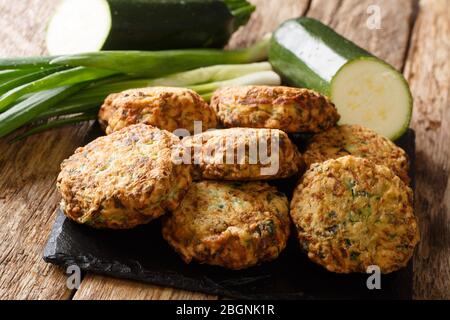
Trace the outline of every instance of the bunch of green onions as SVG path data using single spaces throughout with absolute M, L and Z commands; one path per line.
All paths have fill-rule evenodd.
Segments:
M 267 59 L 268 37 L 250 47 L 240 50 L 227 51 L 212 49 L 175 50 L 165 51 L 110 51 L 53 57 L 37 57 L 0 60 L 0 137 L 4 137 L 20 127 L 31 123 L 32 127 L 14 140 L 52 128 L 83 121 L 96 119 L 99 107 L 108 94 L 134 88 L 153 86 L 172 86 L 192 88 L 207 100 L 218 87 L 257 84 L 275 85 L 280 83 L 280 78 L 272 69 L 268 62 L 254 63 Z

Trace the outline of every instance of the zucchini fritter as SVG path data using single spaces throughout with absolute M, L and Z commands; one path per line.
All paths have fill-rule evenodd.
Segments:
M 419 240 L 418 224 L 413 212 L 413 194 L 410 188 L 386 166 L 377 165 L 366 159 L 347 156 L 314 165 L 306 172 L 294 193 L 290 213 L 298 232 L 300 243 L 311 260 L 323 266 L 330 271 L 340 273 L 365 272 L 369 265 L 378 265 L 383 273 L 389 273 L 406 266 Z
M 99 122 L 108 135 L 111 133 L 133 124 L 142 123 L 150 125 L 172 132 L 177 129 L 187 129 L 191 134 L 194 133 L 194 121 L 202 121 L 202 131 L 216 127 L 217 123 L 215 112 L 197 93 L 189 89 L 169 87 L 147 87 L 149 88 L 132 89 L 124 91 L 120 93 L 112 94 L 107 97 L 99 112 Z
M 397 146 L 391 141 L 372 130 L 358 125 L 343 125 L 337 126 L 314 136 L 309 143 L 304 154 L 304 159 L 307 167 L 314 163 L 349 155 L 365 158 L 372 161 L 377 164 L 385 165 L 395 172 L 407 185 L 410 180 L 408 175 L 409 167 L 408 156 L 404 150 Z
M 191 154 L 194 165 L 194 175 L 195 179 L 244 180 L 270 180 L 290 177 L 298 173 L 305 167 L 300 154 L 285 132 L 275 129 L 231 128 L 229 129 L 208 131 L 204 133 L 184 138 L 181 143 L 185 146 L 185 154 Z
M 57 183 L 58 189 L 62 196 L 61 207 L 66 215 L 77 222 L 86 224 L 98 228 L 126 229 L 146 223 L 162 215 L 167 210 L 174 210 L 180 203 L 191 182 L 190 165 L 181 164 L 176 166 L 172 161 L 172 150 L 181 144 L 176 136 L 166 131 L 142 124 L 130 126 L 106 136 L 100 137 L 83 147 L 78 148 L 71 157 L 63 161 Z
M 285 247 L 290 231 L 290 221 L 288 213 L 288 201 L 285 195 L 277 191 L 276 187 L 271 187 L 267 183 L 257 182 L 242 183 L 232 182 L 202 181 L 204 182 L 193 183 L 178 209 L 164 218 L 162 232 L 164 237 L 169 243 L 181 256 L 186 263 L 196 260 L 197 262 L 221 266 L 232 269 L 241 269 L 253 266 L 262 262 L 275 259 Z
M 306 133 L 316 133 L 327 129 L 335 125 L 340 117 L 333 103 L 327 98 L 311 90 L 297 88 L 278 86 L 243 86 L 241 87 L 232 87 L 220 89 L 216 91 L 211 100 L 211 105 L 215 110 L 220 121 L 225 127 L 243 127 L 279 129 L 289 133 L 303 132 Z

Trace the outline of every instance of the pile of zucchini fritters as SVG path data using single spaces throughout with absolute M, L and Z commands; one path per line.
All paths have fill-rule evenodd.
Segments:
M 418 226 L 413 210 L 413 196 L 409 183 L 407 154 L 389 140 L 366 128 L 356 125 L 336 126 L 340 116 L 329 99 L 311 90 L 285 87 L 246 86 L 220 89 L 213 95 L 210 106 L 197 94 L 189 89 L 161 87 L 128 90 L 108 97 L 99 112 L 99 122 L 107 134 L 76 150 L 74 154 L 62 163 L 57 185 L 62 196 L 61 209 L 74 221 L 98 228 L 124 229 L 147 223 L 162 215 L 162 235 L 186 262 L 194 261 L 236 269 L 242 269 L 275 259 L 286 246 L 293 220 L 301 246 L 311 260 L 331 271 L 340 273 L 365 272 L 368 266 L 377 265 L 386 274 L 407 265 L 419 240 Z M 291 200 L 266 181 L 296 177 L 299 181 Z M 301 154 L 288 135 L 293 133 L 313 134 Z

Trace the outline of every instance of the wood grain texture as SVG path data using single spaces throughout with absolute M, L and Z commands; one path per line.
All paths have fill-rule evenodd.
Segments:
M 75 300 L 90 300 L 94 299 L 101 300 L 181 300 L 187 299 L 192 300 L 213 300 L 218 298 L 216 296 L 206 295 L 204 294 L 169 288 L 165 288 L 119 279 L 89 274 L 83 280 L 80 288 L 75 294 L 73 298 Z
M 62 270 L 46 264 L 42 259 L 42 252 L 54 220 L 54 213 L 60 198 L 55 189 L 55 183 L 61 161 L 72 153 L 82 142 L 90 123 L 63 129 L 30 138 L 25 141 L 11 145 L 4 139 L 0 141 L 0 191 L 0 240 L 0 299 L 64 299 L 69 297 L 71 293 L 66 287 L 66 277 Z
M 234 48 L 244 47 L 260 39 L 265 35 L 272 32 L 277 28 L 279 24 L 288 19 L 303 16 L 310 4 L 310 0 L 247 0 L 256 5 L 256 10 L 247 24 L 239 29 L 232 37 L 227 47 L 231 49 Z
M 17 1 L 5 0 L 0 0 L 0 37 L 1 41 L 0 52 L 0 57 L 17 56 L 42 55 L 46 52 L 44 44 L 46 26 L 49 18 L 59 0 L 21 0 Z
M 89 124 L 77 126 L 43 134 L 13 145 L 8 144 L 6 139 L 0 139 L 0 240 L 0 299 L 65 299 L 70 297 L 71 292 L 66 286 L 66 277 L 62 270 L 46 264 L 42 259 L 42 251 L 48 237 L 54 218 L 54 210 L 59 200 L 54 187 L 60 161 L 69 155 L 81 144 Z M 22 56 L 44 54 L 44 30 L 48 19 L 53 11 L 56 0 L 44 1 L 38 0 L 18 1 L 0 0 L 0 56 Z
M 347 37 L 352 41 L 390 63 L 398 69 L 402 69 L 408 45 L 412 24 L 416 15 L 418 2 L 417 0 L 340 0 L 333 1 L 325 0 L 313 0 L 307 15 L 320 20 L 333 28 L 339 33 Z M 367 22 L 373 15 L 372 11 L 370 10 L 371 6 L 379 6 L 381 17 L 380 29 L 369 29 Z
M 405 71 L 406 76 L 411 86 L 415 102 L 413 117 L 413 127 L 416 131 L 417 137 L 417 169 L 416 210 L 421 222 L 421 242 L 414 260 L 415 290 L 415 298 L 422 299 L 450 299 L 450 55 L 450 8 L 448 0 L 423 0 L 421 4 L 420 13 L 416 22 Z

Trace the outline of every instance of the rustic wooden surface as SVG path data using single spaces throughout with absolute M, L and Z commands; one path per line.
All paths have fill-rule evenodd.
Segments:
M 450 109 L 449 100 L 450 64 L 449 60 L 450 46 L 450 8 L 448 0 L 296 0 L 253 0 L 259 7 L 248 26 L 237 32 L 231 41 L 230 47 L 243 46 L 254 41 L 285 19 L 303 14 L 320 19 L 347 37 L 386 60 L 404 72 L 411 86 L 415 100 L 415 106 L 412 126 L 417 132 L 417 177 L 416 210 L 421 222 L 422 240 L 414 259 L 415 276 L 414 281 L 414 297 L 422 299 L 443 298 L 450 299 L 450 142 Z M 66 286 L 66 276 L 62 270 L 42 262 L 42 250 L 49 234 L 58 200 L 54 185 L 61 160 L 70 155 L 77 146 L 81 145 L 90 124 L 85 124 L 56 130 L 33 137 L 12 146 L 4 139 L 0 141 L 0 238 L 0 299 L 213 299 L 217 297 L 88 274 L 84 277 L 79 290 L 69 290 Z M 24 0 L 18 1 L 0 0 L 0 56 L 36 55 L 45 53 L 43 44 L 45 25 L 58 0 Z M 369 30 L 366 25 L 368 16 L 367 7 L 374 4 L 380 5 L 382 17 L 381 29 Z
M 217 297 L 204 294 L 169 288 L 164 288 L 140 283 L 96 275 L 89 274 L 83 279 L 82 286 L 75 294 L 73 299 L 78 300 L 105 299 L 112 299 L 116 300 L 123 299 L 134 299 L 145 300 L 155 299 L 172 300 L 181 300 L 185 299 L 196 300 L 212 300 L 217 299 Z
M 414 259 L 415 293 L 416 298 L 445 298 L 450 299 L 450 35 L 450 1 L 440 0 L 423 1 L 414 30 L 405 69 L 405 74 L 411 86 L 415 101 L 415 108 L 413 118 L 413 127 L 416 131 L 417 137 L 417 168 L 416 211 L 421 221 L 422 240 Z

